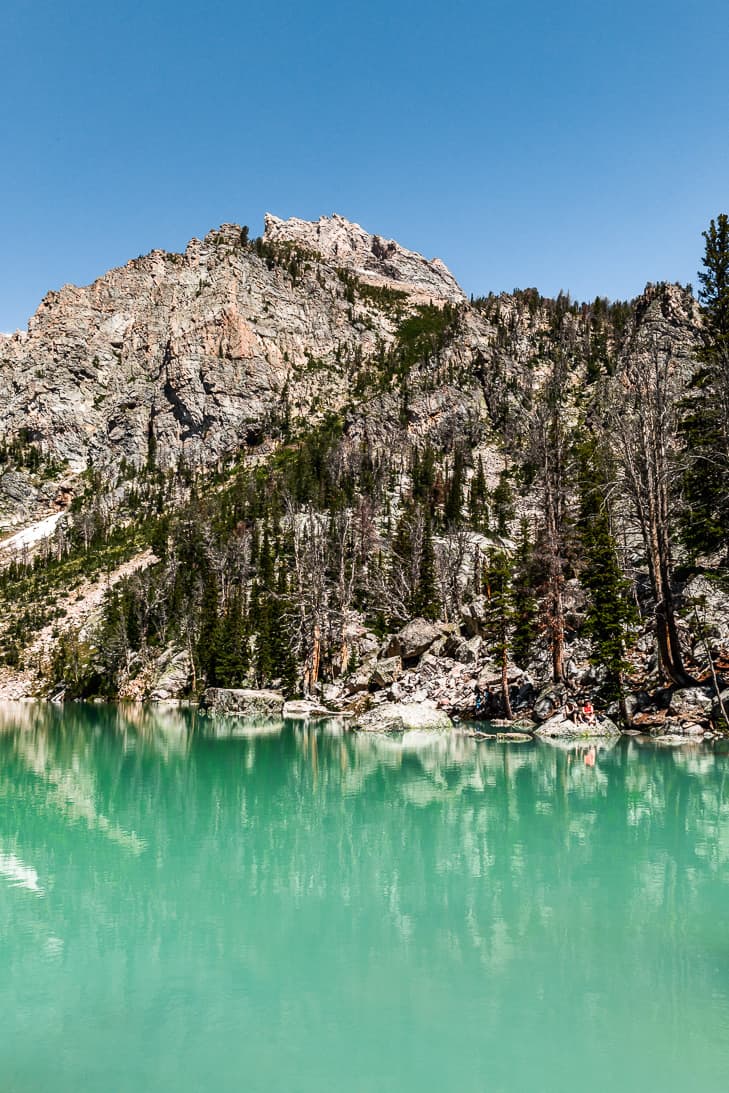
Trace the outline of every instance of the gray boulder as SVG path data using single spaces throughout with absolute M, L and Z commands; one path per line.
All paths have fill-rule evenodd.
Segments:
M 402 663 L 399 656 L 394 656 L 378 661 L 370 677 L 370 685 L 378 688 L 382 688 L 390 686 L 402 676 Z
M 484 597 L 478 597 L 462 607 L 461 614 L 461 622 L 467 634 L 471 637 L 478 636 L 482 636 L 482 625 L 484 616 L 486 612 L 486 603 Z
M 544 738 L 591 738 L 619 736 L 620 731 L 617 725 L 607 717 L 598 718 L 593 725 L 577 723 L 564 717 L 561 713 L 557 713 L 547 720 L 534 731 L 534 735 Z
M 381 733 L 401 733 L 415 731 L 438 733 L 449 732 L 452 728 L 452 721 L 445 712 L 428 703 L 396 703 L 384 703 L 360 716 L 354 725 L 360 732 Z
M 689 720 L 708 718 L 711 714 L 715 696 L 712 686 L 696 686 L 673 691 L 670 700 L 669 714 L 680 719 Z
M 475 636 L 465 641 L 461 642 L 455 652 L 455 659 L 464 664 L 476 664 L 482 644 L 482 640 L 479 636 Z
M 284 699 L 282 695 L 270 690 L 209 688 L 203 693 L 200 704 L 202 708 L 212 713 L 231 714 L 262 718 L 279 718 L 283 717 Z
M 399 657 L 405 660 L 414 660 L 430 649 L 432 645 L 442 637 L 441 630 L 434 624 L 422 618 L 415 618 L 409 622 L 396 634 L 389 641 L 386 650 L 386 657 Z
M 627 693 L 624 699 L 624 701 L 626 715 L 629 721 L 632 721 L 635 715 L 650 706 L 652 701 L 650 695 L 645 691 Z

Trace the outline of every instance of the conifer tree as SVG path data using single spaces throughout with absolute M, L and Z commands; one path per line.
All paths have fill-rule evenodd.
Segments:
M 693 557 L 729 546 L 729 216 L 720 214 L 704 233 L 705 247 L 702 270 L 698 274 L 701 285 L 699 296 L 703 308 L 704 339 L 690 389 L 683 403 L 680 427 L 686 465 L 682 481 L 684 508 L 681 514 L 681 538 Z
M 512 653 L 515 663 L 520 667 L 525 668 L 530 658 L 533 646 L 538 634 L 538 607 L 534 592 L 535 588 L 535 567 L 534 548 L 530 537 L 528 520 L 524 517 L 521 522 L 513 560 L 513 620 Z
M 636 622 L 637 612 L 629 596 L 629 586 L 623 575 L 615 540 L 611 530 L 608 507 L 605 501 L 606 473 L 599 449 L 593 438 L 585 437 L 579 446 L 581 540 L 584 556 L 581 583 L 588 595 L 586 628 L 593 645 L 592 663 L 603 666 L 606 673 L 605 697 L 609 700 L 621 700 L 623 696 L 623 676 L 629 665 L 625 658 L 630 626 Z
M 448 485 L 444 509 L 444 521 L 447 527 L 460 524 L 462 516 L 464 467 L 463 452 L 459 444 L 455 449 L 451 474 Z
M 420 553 L 418 581 L 415 599 L 413 606 L 415 614 L 427 619 L 434 620 L 438 618 L 438 596 L 432 528 L 430 514 L 427 508 L 423 512 L 422 544 Z
M 513 592 L 508 554 L 503 550 L 494 550 L 489 553 L 484 569 L 482 582 L 485 596 L 485 609 L 483 622 L 490 648 L 501 667 L 502 699 L 505 717 L 510 720 L 513 718 L 509 695 L 508 670 L 509 635 L 513 616 Z

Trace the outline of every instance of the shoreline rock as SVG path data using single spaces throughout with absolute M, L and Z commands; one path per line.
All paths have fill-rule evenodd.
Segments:
M 359 716 L 353 726 L 358 732 L 396 734 L 408 732 L 415 730 L 435 734 L 449 733 L 453 728 L 453 723 L 448 715 L 442 710 L 429 703 L 406 703 L 384 703 Z
M 278 718 L 283 719 L 284 699 L 280 693 L 269 690 L 214 688 L 207 688 L 201 697 L 200 708 L 214 714 L 230 714 L 247 717 L 260 717 L 270 719 Z
M 620 729 L 611 719 L 604 717 L 599 719 L 593 724 L 579 724 L 565 717 L 560 712 L 551 717 L 534 730 L 534 735 L 540 738 L 561 738 L 584 739 L 607 737 L 616 737 L 620 735 Z

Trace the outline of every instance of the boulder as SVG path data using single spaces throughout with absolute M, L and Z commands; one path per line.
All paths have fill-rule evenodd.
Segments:
M 446 713 L 430 703 L 384 703 L 360 716 L 355 723 L 355 728 L 362 732 L 381 733 L 402 733 L 416 730 L 437 733 L 449 732 L 452 728 L 452 722 Z
M 202 708 L 212 713 L 232 714 L 258 718 L 283 718 L 284 698 L 280 693 L 269 690 L 214 688 L 208 688 L 203 693 L 200 704 Z
M 442 631 L 431 622 L 422 618 L 415 618 L 409 622 L 396 634 L 391 638 L 386 648 L 386 654 L 388 658 L 399 657 L 403 660 L 413 660 L 418 658 L 424 653 L 428 651 L 435 642 L 442 638 Z
M 482 643 L 482 639 L 478 636 L 474 636 L 466 641 L 462 641 L 455 652 L 455 659 L 464 664 L 473 664 L 477 662 Z
M 671 693 L 669 712 L 672 716 L 687 720 L 707 718 L 711 715 L 712 707 L 715 697 L 713 688 L 709 686 L 695 686 L 676 690 Z
M 316 702 L 311 700 L 291 700 L 284 703 L 283 710 L 283 717 L 287 719 L 298 720 L 313 718 L 325 718 L 338 716 L 337 714 Z
M 482 635 L 482 623 L 487 609 L 486 600 L 482 597 L 477 597 L 471 602 L 463 606 L 461 610 L 461 620 L 463 627 L 468 635 L 472 637 Z
M 402 676 L 402 663 L 399 656 L 393 656 L 381 660 L 376 663 L 370 677 L 369 686 L 377 688 L 382 688 L 390 686 Z
M 361 666 L 355 671 L 347 677 L 345 685 L 348 694 L 355 694 L 369 689 L 374 669 L 374 662 L 370 662 Z
M 712 706 L 712 720 L 717 723 L 724 718 L 724 710 L 729 715 L 729 688 L 720 692 L 720 697 L 715 697 Z
M 577 723 L 565 717 L 558 712 L 533 731 L 535 736 L 549 738 L 590 738 L 620 736 L 620 731 L 617 725 L 607 717 L 598 718 L 593 725 Z

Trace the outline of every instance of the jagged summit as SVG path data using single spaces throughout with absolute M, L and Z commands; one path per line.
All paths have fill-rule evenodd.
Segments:
M 316 222 L 308 221 L 293 217 L 285 221 L 267 212 L 265 216 L 264 240 L 273 243 L 296 243 L 321 254 L 326 258 L 355 273 L 361 280 L 374 285 L 383 285 L 407 291 L 414 297 L 459 302 L 465 299 L 464 293 L 444 263 L 437 258 L 429 260 L 420 254 L 409 250 L 392 240 L 386 240 L 339 215 L 323 216 Z

